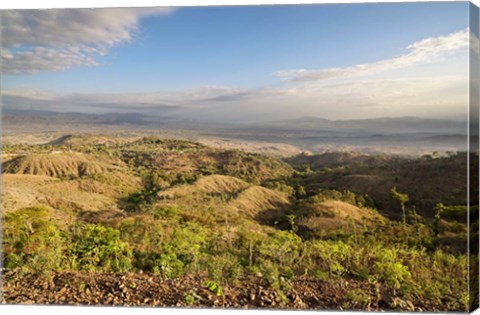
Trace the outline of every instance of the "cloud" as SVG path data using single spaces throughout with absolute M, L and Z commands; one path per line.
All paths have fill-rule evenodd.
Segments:
M 139 111 L 157 114 L 167 108 L 171 110 L 174 109 L 203 108 L 208 107 L 210 103 L 221 103 L 230 100 L 234 100 L 243 94 L 252 94 L 249 90 L 230 87 L 212 86 L 205 86 L 200 88 L 179 92 L 169 92 L 123 93 L 104 93 L 100 94 L 92 93 L 70 93 L 64 94 L 41 90 L 29 89 L 4 89 L 2 92 L 4 107 L 11 109 L 46 110 L 64 112 L 86 112 L 93 113 L 124 112 Z
M 172 8 L 110 8 L 108 9 L 65 9 L 43 10 L 7 10 L 1 12 L 2 49 L 0 55 L 4 72 L 8 74 L 17 74 L 32 73 L 40 71 L 63 71 L 73 67 L 87 66 L 98 66 L 97 58 L 106 55 L 111 47 L 118 44 L 132 42 L 138 33 L 139 21 L 142 17 L 155 14 L 167 14 L 173 12 Z
M 2 68 L 5 73 L 10 74 L 20 74 L 31 73 L 41 71 L 64 71 L 73 67 L 90 67 L 99 65 L 95 57 L 105 54 L 95 48 L 75 47 L 58 48 L 34 47 L 25 51 L 18 51 L 14 53 L 4 50 L 1 55 L 2 59 Z
M 331 119 L 349 119 L 378 117 L 413 116 L 436 118 L 454 118 L 465 117 L 468 107 L 468 58 L 465 48 L 472 39 L 468 32 L 461 31 L 449 35 L 431 38 L 416 42 L 407 47 L 407 52 L 401 56 L 367 65 L 360 65 L 344 68 L 313 71 L 306 76 L 304 72 L 286 77 L 286 82 L 275 85 L 252 88 L 217 86 L 205 86 L 194 89 L 181 91 L 166 91 L 142 93 L 114 93 L 106 94 L 84 93 L 60 93 L 22 89 L 3 90 L 3 101 L 6 109 L 31 109 L 64 112 L 104 113 L 115 112 L 137 112 L 153 116 L 165 116 L 185 119 L 223 122 L 230 123 L 280 120 L 306 116 L 316 116 Z M 0 53 L 4 59 L 13 59 L 11 50 L 4 50 Z M 396 70 L 389 73 L 368 77 L 359 77 L 388 70 Z M 422 65 L 441 60 L 426 67 Z M 89 45 L 93 49 L 102 47 Z M 413 69 L 404 71 L 405 66 Z M 478 40 L 476 36 L 473 40 L 478 44 Z M 334 80 L 332 79 L 346 78 L 346 80 Z M 89 60 L 84 60 L 80 63 L 85 64 Z M 62 67 L 60 60 L 57 67 Z
M 333 119 L 344 119 L 367 118 L 386 116 L 410 116 L 450 118 L 466 114 L 468 99 L 468 77 L 446 76 L 433 76 L 418 78 L 404 78 L 356 81 L 337 84 L 320 84 L 313 82 L 285 86 L 250 89 L 223 87 L 204 87 L 188 91 L 174 92 L 92 94 L 57 94 L 52 92 L 28 90 L 5 90 L 3 94 L 4 107 L 10 109 L 32 109 L 65 112 L 107 113 L 112 112 L 137 112 L 154 116 L 166 116 L 194 120 L 230 122 L 248 122 L 286 119 L 305 116 L 315 116 Z
M 370 75 L 390 70 L 400 69 L 409 67 L 423 63 L 429 63 L 437 61 L 444 57 L 448 56 L 468 47 L 469 45 L 469 30 L 463 30 L 444 36 L 432 37 L 421 40 L 409 45 L 406 49 L 406 53 L 397 57 L 383 60 L 368 64 L 360 64 L 348 67 L 338 68 L 331 68 L 316 70 L 299 69 L 278 71 L 275 75 L 284 81 L 296 82 L 317 81 Z
M 188 113 L 190 118 L 231 122 L 268 121 L 314 116 L 330 119 L 359 119 L 377 117 L 386 117 L 415 116 L 433 118 L 457 118 L 467 113 L 468 95 L 468 77 L 461 78 L 454 76 L 430 76 L 418 78 L 403 78 L 353 81 L 340 84 L 319 84 L 315 82 L 271 88 L 258 89 L 245 91 L 242 96 L 218 103 L 211 103 L 206 107 L 197 109 L 193 106 Z

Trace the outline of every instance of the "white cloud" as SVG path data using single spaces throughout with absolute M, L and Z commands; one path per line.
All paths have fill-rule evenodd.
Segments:
M 1 12 L 2 49 L 0 53 L 4 72 L 11 74 L 32 73 L 45 70 L 52 71 L 63 71 L 72 67 L 83 66 L 98 66 L 97 58 L 106 54 L 111 47 L 118 44 L 132 41 L 137 33 L 139 20 L 145 16 L 155 14 L 167 14 L 172 12 L 173 8 L 120 8 L 118 9 L 66 9 L 44 10 L 9 10 Z
M 462 31 L 449 35 L 423 40 L 408 46 L 408 52 L 401 56 L 367 65 L 362 65 L 334 70 L 330 69 L 315 71 L 305 76 L 297 74 L 287 77 L 288 81 L 278 85 L 253 88 L 214 86 L 206 86 L 195 89 L 176 92 L 124 93 L 98 94 L 89 93 L 67 94 L 31 90 L 15 89 L 3 91 L 4 107 L 11 109 L 32 109 L 71 112 L 103 113 L 112 112 L 137 112 L 150 115 L 171 116 L 196 120 L 211 120 L 225 122 L 242 122 L 277 120 L 306 116 L 316 116 L 331 119 L 343 119 L 368 118 L 386 116 L 414 116 L 435 118 L 457 118 L 466 116 L 468 105 L 468 71 L 469 59 L 465 47 L 468 47 L 468 33 Z M 0 51 L 4 59 L 12 58 L 10 50 Z M 379 73 L 387 70 L 395 70 L 388 73 Z M 89 60 L 84 60 L 80 63 L 85 64 Z M 370 77 L 365 75 L 378 74 Z
M 344 119 L 367 118 L 387 116 L 407 116 L 455 118 L 466 114 L 468 99 L 468 76 L 461 78 L 454 76 L 435 76 L 433 77 L 385 79 L 356 81 L 338 84 L 320 84 L 313 82 L 277 87 L 270 87 L 255 89 L 248 89 L 221 87 L 204 87 L 189 91 L 175 92 L 92 94 L 57 94 L 49 92 L 26 90 L 6 90 L 3 97 L 6 108 L 48 110 L 64 112 L 82 112 L 97 113 L 120 112 L 137 112 L 152 115 L 163 116 L 167 115 L 194 120 L 211 120 L 229 122 L 278 120 L 306 116 L 316 116 L 331 119 Z
M 170 92 L 126 93 L 104 93 L 100 94 L 92 93 L 68 93 L 64 94 L 47 91 L 30 89 L 3 89 L 2 94 L 5 107 L 11 109 L 20 109 L 49 110 L 63 112 L 70 112 L 74 111 L 96 113 L 103 113 L 119 111 L 124 112 L 140 111 L 154 114 L 164 110 L 166 108 L 171 109 L 186 110 L 194 108 L 198 109 L 207 107 L 211 104 L 221 104 L 232 100 L 236 100 L 244 93 L 250 95 L 251 91 L 237 88 L 216 86 L 207 86 L 180 92 Z
M 331 68 L 316 70 L 299 69 L 278 71 L 276 74 L 279 78 L 285 81 L 301 82 L 304 81 L 315 81 L 354 77 L 370 75 L 386 71 L 405 68 L 424 63 L 429 63 L 438 61 L 445 57 L 467 48 L 469 44 L 469 30 L 463 30 L 445 36 L 433 37 L 418 41 L 408 46 L 405 53 L 397 57 L 383 60 L 368 64 L 360 64 L 348 67 L 338 68 Z
M 35 100 L 49 100 L 55 97 L 56 93 L 48 91 L 43 90 L 29 89 L 2 89 L 2 96 L 16 97 L 23 98 L 27 98 Z
M 259 121 L 278 120 L 314 116 L 330 119 L 360 119 L 376 117 L 384 117 L 413 116 L 433 118 L 458 118 L 466 115 L 468 100 L 468 77 L 461 78 L 454 76 L 434 76 L 432 77 L 384 79 L 355 81 L 339 84 L 318 84 L 314 82 L 292 85 L 276 88 L 268 88 L 245 91 L 241 98 L 232 99 L 216 104 L 211 104 L 207 107 L 197 109 L 193 107 L 188 113 L 190 118 L 223 121 Z
M 97 66 L 98 64 L 95 57 L 101 54 L 97 51 L 90 49 L 78 47 L 59 48 L 41 47 L 35 47 L 25 51 L 20 51 L 13 53 L 9 51 L 4 55 L 2 53 L 2 69 L 5 73 L 14 74 L 32 73 L 39 71 L 64 71 L 73 67 L 88 67 Z

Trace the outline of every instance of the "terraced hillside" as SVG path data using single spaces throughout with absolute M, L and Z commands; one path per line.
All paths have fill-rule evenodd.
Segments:
M 136 305 L 157 305 L 237 307 L 321 308 L 446 311 L 463 311 L 468 307 L 467 290 L 465 202 L 461 197 L 465 187 L 459 184 L 464 165 L 465 154 L 417 159 L 349 153 L 330 153 L 320 156 L 301 155 L 283 160 L 277 158 L 235 150 L 224 150 L 189 141 L 148 137 L 119 137 L 66 135 L 44 144 L 12 144 L 3 146 L 2 191 L 5 285 L 4 297 L 7 302 L 34 303 Z M 37 288 L 29 293 L 19 290 L 20 286 Z M 441 174 L 450 181 L 441 185 Z M 161 298 L 152 296 L 154 290 Z
M 82 177 L 94 174 L 105 173 L 115 171 L 118 167 L 114 161 L 102 161 L 97 158 L 88 156 L 80 153 L 51 153 L 49 154 L 40 154 L 19 156 L 8 161 L 3 165 L 4 173 L 19 174 L 42 175 L 61 178 L 70 176 L 77 177 Z

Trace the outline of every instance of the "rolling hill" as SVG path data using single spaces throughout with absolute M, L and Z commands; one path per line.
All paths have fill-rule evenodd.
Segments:
M 369 309 L 370 300 L 379 309 L 414 309 L 419 305 L 425 310 L 463 310 L 467 287 L 467 238 L 465 185 L 466 153 L 457 153 L 410 158 L 383 154 L 378 156 L 355 152 L 330 152 L 320 155 L 302 154 L 282 160 L 274 157 L 228 149 L 213 148 L 192 141 L 144 136 L 113 137 L 94 135 L 77 135 L 69 133 L 40 144 L 15 143 L 4 146 L 2 170 L 3 246 L 3 263 L 10 277 L 7 282 L 7 301 L 26 302 L 35 301 L 90 303 L 93 290 L 97 301 L 127 305 L 166 305 L 167 301 L 153 301 L 148 290 L 136 290 L 135 285 L 140 284 L 160 290 L 177 305 L 207 305 L 203 299 L 215 295 L 216 306 L 223 299 L 222 290 L 238 305 L 267 305 L 298 306 L 321 305 L 320 300 L 341 302 L 345 308 Z M 390 191 L 393 186 L 408 197 L 404 219 L 398 201 L 392 198 Z M 36 293 L 18 294 L 18 283 L 33 285 Z M 252 287 L 247 296 L 239 301 L 238 291 L 244 281 Z M 58 279 L 79 279 L 85 286 L 68 287 Z M 300 294 L 291 289 L 299 283 L 311 293 Z M 64 294 L 67 288 L 83 297 L 77 300 Z M 172 283 L 181 284 L 181 291 L 172 292 Z M 120 286 L 113 291 L 111 285 L 121 276 Z M 50 279 L 47 286 L 38 286 L 42 279 Z

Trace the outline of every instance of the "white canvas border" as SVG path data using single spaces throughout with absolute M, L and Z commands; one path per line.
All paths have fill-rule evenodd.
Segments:
M 308 4 L 341 3 L 370 3 L 389 2 L 393 3 L 400 2 L 453 2 L 449 0 L 424 1 L 406 0 L 401 1 L 395 0 L 365 0 L 361 1 L 355 0 L 337 0 L 333 1 L 323 0 L 210 0 L 122 0 L 121 2 L 112 0 L 71 0 L 67 1 L 63 0 L 23 0 L 21 1 L 4 1 L 0 2 L 0 10 L 11 9 L 38 9 L 61 8 L 91 8 L 114 7 L 140 7 L 171 6 L 180 7 L 184 6 L 257 5 Z M 231 310 L 209 309 L 142 308 L 124 307 L 107 307 L 103 306 L 97 307 L 79 306 L 34 306 L 0 305 L 0 314 L 32 314 L 47 315 L 66 314 L 71 315 L 84 314 L 88 312 L 89 315 L 114 315 L 148 315 L 153 314 L 180 315 L 260 315 L 268 313 L 272 314 L 293 315 L 306 315 L 314 311 L 257 310 Z M 342 315 L 369 314 L 366 312 L 335 311 L 322 311 L 322 313 L 334 315 Z M 480 0 L 470 1 L 480 7 Z M 480 314 L 479 309 L 473 314 Z

